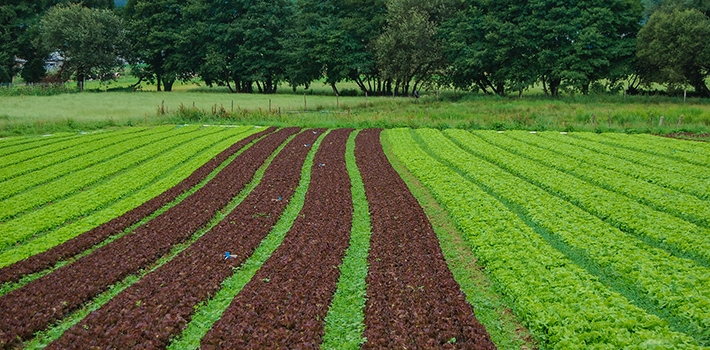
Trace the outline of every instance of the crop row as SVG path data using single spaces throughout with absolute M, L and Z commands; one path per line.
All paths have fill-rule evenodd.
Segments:
M 619 193 L 651 207 L 656 210 L 666 212 L 707 229 L 710 225 L 710 202 L 702 200 L 694 196 L 690 195 L 647 182 L 619 172 L 607 169 L 548 150 L 536 147 L 511 138 L 484 132 L 473 133 L 488 142 L 519 156 L 529 159 L 572 175 L 578 178 L 613 192 Z M 674 219 L 675 231 L 699 231 L 698 227 Z M 706 236 L 705 232 L 700 234 Z
M 556 249 L 520 216 L 511 210 L 508 202 L 502 202 L 490 188 L 470 181 L 467 175 L 440 163 L 420 148 L 408 129 L 387 130 L 386 135 L 392 144 L 394 153 L 425 186 L 430 189 L 435 197 L 447 210 L 467 239 L 474 253 L 500 291 L 508 298 L 514 311 L 530 329 L 543 346 L 555 346 L 565 348 L 604 346 L 611 348 L 636 347 L 651 343 L 668 347 L 694 344 L 693 339 L 668 327 L 668 323 L 632 304 L 617 292 L 611 291 L 594 276 Z M 463 158 L 458 164 L 466 163 L 478 171 L 491 166 L 479 161 L 468 163 Z M 528 187 L 509 185 L 503 189 L 510 195 Z M 496 177 L 483 173 L 482 177 L 497 181 Z M 580 234 L 577 229 L 572 228 L 570 234 Z M 530 201 L 541 201 L 538 196 Z M 451 143 L 443 137 L 443 142 Z
M 122 135 L 112 138 L 113 144 L 102 144 L 98 146 L 91 144 L 91 148 L 80 154 L 77 154 L 73 157 L 54 161 L 49 164 L 42 164 L 37 167 L 33 166 L 17 171 L 21 176 L 16 176 L 7 180 L 0 182 L 0 201 L 29 189 L 74 172 L 82 170 L 86 168 L 102 162 L 107 161 L 133 149 L 138 148 L 146 144 L 143 140 L 152 136 L 157 133 L 165 133 L 171 130 L 171 127 L 157 127 L 152 130 L 134 134 Z M 26 163 L 19 163 L 18 167 L 24 166 Z
M 168 136 L 159 134 L 145 137 L 147 144 L 139 142 L 134 147 L 131 142 L 123 146 L 123 152 L 117 153 L 115 157 L 83 169 L 69 170 L 73 166 L 67 164 L 57 169 L 46 169 L 41 176 L 36 176 L 32 173 L 18 178 L 13 179 L 21 182 L 27 178 L 26 183 L 30 184 L 45 177 L 55 179 L 45 183 L 41 184 L 9 198 L 4 199 L 0 208 L 0 222 L 6 222 L 21 215 L 29 210 L 38 210 L 45 204 L 65 198 L 78 192 L 90 190 L 92 186 L 114 176 L 118 176 L 135 166 L 158 156 L 184 143 L 218 131 L 214 129 L 199 130 L 194 127 L 191 132 L 171 134 Z M 109 149 L 107 153 L 94 154 L 81 158 L 91 162 L 96 162 L 96 158 L 103 159 L 111 153 Z M 67 177 L 62 175 L 68 173 Z
M 312 143 L 316 136 L 311 133 L 305 132 L 293 139 L 270 164 L 261 182 L 233 211 L 211 230 L 207 232 L 169 262 L 142 279 L 68 331 L 49 348 L 67 348 L 74 343 L 100 347 L 130 348 L 139 344 L 156 347 L 165 347 L 169 339 L 177 333 L 190 319 L 196 305 L 215 293 L 225 278 L 233 273 L 233 269 L 249 256 L 279 217 L 298 181 L 301 166 L 309 148 L 302 147 L 304 143 Z M 224 260 L 224 250 L 228 248 L 236 259 Z M 264 200 L 280 194 L 285 199 L 281 201 Z M 253 215 L 256 206 L 267 215 Z
M 78 135 L 74 133 L 69 134 L 64 134 L 34 137 L 22 137 L 7 139 L 3 142 L 3 146 L 0 149 L 0 159 L 4 158 L 5 156 L 14 154 L 18 152 L 25 152 L 34 149 L 38 149 L 57 143 L 77 138 L 84 137 L 84 135 Z
M 173 186 L 123 214 L 109 221 L 91 229 L 61 244 L 57 244 L 46 251 L 38 253 L 4 268 L 0 269 L 0 284 L 17 281 L 24 276 L 42 271 L 51 267 L 61 261 L 85 252 L 110 237 L 119 238 L 120 234 L 128 232 L 130 227 L 139 223 L 153 218 L 178 203 L 185 197 L 200 188 L 230 161 L 245 149 L 244 147 L 265 134 L 272 132 L 274 127 L 255 134 L 233 143 L 223 151 L 208 160 L 188 176 Z M 222 145 L 217 144 L 217 150 Z M 189 166 L 191 162 L 185 163 Z
M 230 132 L 221 130 L 216 132 L 208 130 L 196 137 L 186 136 L 151 148 L 149 158 L 144 158 L 136 162 L 133 167 L 117 176 L 113 176 L 86 191 L 80 191 L 66 198 L 53 202 L 37 210 L 32 211 L 0 224 L 0 230 L 7 233 L 0 238 L 0 248 L 4 249 L 10 245 L 15 244 L 35 235 L 59 227 L 73 219 L 87 215 L 126 196 L 152 182 L 172 167 L 219 142 L 234 135 Z
M 186 158 L 168 166 L 162 174 L 152 181 L 146 182 L 139 189 L 104 207 L 88 215 L 73 220 L 56 229 L 50 231 L 21 245 L 14 246 L 0 254 L 0 266 L 4 266 L 42 252 L 77 236 L 82 233 L 93 229 L 115 218 L 120 216 L 179 183 L 193 172 L 220 152 L 234 143 L 234 138 L 226 138 L 211 146 Z
M 165 127 L 162 127 L 151 130 L 144 128 L 128 129 L 107 134 L 98 134 L 104 137 L 92 139 L 86 136 L 84 143 L 42 156 L 4 167 L 2 176 L 3 180 L 0 186 L 4 187 L 8 186 L 7 181 L 15 179 L 19 176 L 26 174 L 30 175 L 32 178 L 37 177 L 37 173 L 27 174 L 34 171 L 40 172 L 50 166 L 62 162 L 70 162 L 78 157 L 90 154 L 95 151 L 105 149 L 118 143 L 145 136 L 158 132 L 165 132 L 171 130 Z M 7 196 L 0 193 L 0 198 L 4 198 Z
M 612 284 L 628 298 L 671 321 L 673 327 L 688 333 L 702 343 L 710 342 L 710 270 L 685 259 L 677 258 L 664 251 L 647 245 L 613 227 L 594 216 L 530 183 L 563 193 L 574 193 L 578 186 L 583 193 L 588 193 L 587 202 L 603 203 L 604 197 L 596 195 L 575 178 L 539 165 L 478 141 L 476 137 L 461 130 L 447 131 L 448 135 L 465 147 L 465 152 L 439 132 L 431 130 L 421 130 L 417 132 L 428 145 L 436 143 L 436 147 L 426 146 L 430 151 L 449 165 L 461 171 L 471 180 L 484 186 L 497 196 L 517 207 L 520 215 L 525 217 L 570 254 L 576 255 L 579 263 L 590 270 L 594 270 L 607 283 Z M 623 213 L 624 208 L 616 203 L 605 203 Z M 649 217 L 648 225 L 657 222 Z
M 235 298 L 200 343 L 203 348 L 277 348 L 284 345 L 295 348 L 311 348 L 319 345 L 323 334 L 323 322 L 336 286 L 339 270 L 333 267 L 340 265 L 349 240 L 352 212 L 349 178 L 344 163 L 345 143 L 351 130 L 342 129 L 331 132 L 325 136 L 311 164 L 311 180 L 306 193 L 304 204 L 282 242 Z M 290 172 L 298 174 L 301 166 L 290 168 Z M 272 178 L 270 182 L 278 187 L 281 181 Z M 279 192 L 270 192 L 272 197 Z
M 265 159 L 287 138 L 294 133 L 294 129 L 284 129 L 265 138 L 245 151 L 202 188 L 172 208 L 135 230 L 133 234 L 124 236 L 69 265 L 62 268 L 21 288 L 0 297 L 0 317 L 10 321 L 0 325 L 0 339 L 7 345 L 29 337 L 36 331 L 44 328 L 50 323 L 64 316 L 107 288 L 112 284 L 150 264 L 168 252 L 174 246 L 187 239 L 197 230 L 204 225 L 242 189 Z M 51 288 L 59 284 L 64 288 Z
M 403 181 L 392 167 L 385 155 L 380 142 L 380 130 L 370 129 L 359 133 L 356 141 L 355 156 L 361 173 L 370 210 L 372 231 L 368 261 L 369 269 L 366 281 L 368 297 L 365 308 L 365 349 L 394 348 L 437 348 L 454 343 L 460 347 L 476 349 L 490 349 L 494 347 L 485 329 L 478 321 L 446 264 L 436 236 L 424 212 Z
M 599 217 L 610 222 L 625 231 L 649 238 L 683 256 L 696 258 L 706 266 L 710 266 L 710 215 L 709 202 L 676 192 L 605 169 L 588 165 L 558 154 L 519 142 L 498 134 L 489 132 L 473 132 L 474 137 L 467 133 L 447 132 L 450 137 L 463 148 L 484 157 L 489 157 L 478 150 L 479 146 L 487 146 L 502 151 L 490 157 L 494 162 L 502 164 L 506 167 L 522 168 L 531 173 L 527 178 L 544 188 L 551 190 Z M 654 218 L 651 223 L 647 218 Z M 532 173 L 539 174 L 536 178 Z
M 658 171 L 675 173 L 690 178 L 702 179 L 706 182 L 710 177 L 705 167 L 700 166 L 641 151 L 633 150 L 600 142 L 599 139 L 591 134 L 581 133 L 574 133 L 561 140 L 585 147 L 597 152 L 634 162 Z M 548 137 L 555 134 L 552 133 L 546 133 L 541 136 Z M 560 140 L 557 136 L 556 139 Z
M 361 175 L 358 169 L 355 157 L 355 141 L 358 131 L 351 133 L 346 146 L 345 157 L 346 167 L 350 177 L 353 211 L 352 227 L 350 233 L 350 242 L 340 267 L 340 276 L 338 280 L 337 288 L 325 319 L 325 326 L 323 340 L 320 348 L 329 349 L 356 349 L 367 340 L 363 338 L 364 328 L 364 311 L 366 300 L 366 278 L 368 271 L 368 258 L 370 246 L 371 230 L 369 208 Z
M 639 203 L 634 200 L 594 185 L 565 173 L 511 153 L 483 141 L 496 139 L 491 133 L 476 133 L 479 137 L 458 130 L 445 133 L 458 145 L 469 152 L 487 160 L 574 204 L 625 232 L 635 235 L 650 244 L 666 250 L 678 256 L 691 259 L 706 267 L 710 267 L 710 230 L 692 224 Z M 531 149 L 530 153 L 536 151 Z
M 639 142 L 649 143 L 655 146 L 662 146 L 668 149 L 678 150 L 682 150 L 686 152 L 695 153 L 702 155 L 710 151 L 710 143 L 704 142 L 687 142 L 687 140 L 679 140 L 674 138 L 658 137 L 654 135 L 646 134 L 636 134 L 633 139 Z M 629 135 L 623 135 L 609 134 L 615 138 L 622 138 Z
M 710 157 L 707 156 L 710 154 L 710 147 L 701 142 L 694 143 L 681 140 L 674 140 L 666 138 L 653 137 L 653 139 L 648 137 L 652 135 L 632 135 L 612 133 L 599 135 L 599 141 L 612 145 L 616 145 L 633 150 L 645 152 L 705 167 L 710 166 Z
M 79 150 L 83 149 L 87 143 L 98 142 L 104 139 L 113 137 L 117 133 L 128 134 L 143 130 L 124 129 L 126 130 L 116 131 L 86 135 L 78 135 L 63 141 L 47 144 L 43 146 L 24 150 L 17 150 L 16 152 L 0 157 L 0 163 L 7 167 L 23 162 L 31 162 L 38 158 L 42 158 L 51 160 L 53 156 L 75 148 Z M 4 180 L 15 175 L 12 170 L 7 173 L 2 173 L 0 180 Z
M 180 335 L 169 344 L 168 349 L 182 350 L 191 349 L 198 349 L 202 340 L 206 334 L 219 319 L 235 297 L 253 278 L 257 272 L 281 244 L 295 221 L 304 205 L 306 193 L 310 183 L 312 166 L 316 151 L 320 148 L 322 137 L 309 146 L 310 150 L 301 169 L 299 182 L 283 213 L 277 222 L 251 255 L 237 268 L 231 276 L 224 280 L 220 289 L 214 296 L 197 307 L 189 322 Z M 263 182 L 264 168 L 260 177 L 258 171 L 248 192 L 249 196 L 258 185 L 265 187 L 267 182 Z M 259 207 L 246 217 L 260 216 L 253 213 L 258 213 Z M 245 258 L 237 255 L 235 259 Z
M 575 159 L 581 162 L 621 173 L 637 179 L 690 195 L 700 199 L 710 200 L 710 189 L 707 185 L 707 181 L 699 179 L 694 179 L 675 173 L 664 172 L 607 154 L 603 154 L 584 147 L 561 141 L 570 139 L 562 135 L 556 136 L 544 134 L 549 137 L 540 137 L 540 133 L 534 135 L 527 132 L 506 132 L 505 135 L 517 140 Z

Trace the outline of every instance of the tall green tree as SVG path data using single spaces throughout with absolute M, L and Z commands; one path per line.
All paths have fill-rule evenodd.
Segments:
M 697 93 L 706 97 L 710 97 L 710 92 L 705 81 L 710 75 L 710 18 L 697 9 L 684 10 L 674 9 L 670 11 L 656 11 L 639 33 L 637 53 L 641 70 L 647 80 L 660 83 L 683 84 L 691 84 Z
M 472 1 L 467 4 L 467 8 L 459 12 L 449 20 L 443 23 L 440 35 L 444 42 L 443 50 L 446 58 L 451 65 L 451 79 L 454 86 L 463 89 L 477 89 L 487 93 L 505 95 L 508 90 L 519 91 L 533 84 L 539 78 L 533 48 L 519 24 L 524 21 L 527 13 L 526 1 L 514 0 L 502 0 L 497 2 L 479 1 Z
M 560 0 L 530 0 L 527 5 L 530 9 L 529 14 L 521 23 L 523 32 L 527 34 L 527 38 L 534 46 L 536 61 L 546 88 L 554 96 L 558 95 L 560 86 L 564 84 L 586 93 L 591 83 L 603 79 L 617 81 L 632 73 L 630 68 L 635 55 L 636 35 L 638 31 L 642 8 L 640 2 L 631 0 L 584 0 L 571 2 Z
M 77 4 L 57 5 L 51 9 L 42 17 L 40 30 L 43 44 L 48 51 L 57 51 L 65 58 L 61 69 L 65 76 L 75 75 L 79 89 L 83 89 L 84 80 L 90 76 L 96 76 L 103 80 L 110 79 L 123 63 L 119 58 L 124 51 L 125 34 L 121 20 L 111 10 L 90 9 Z
M 293 29 L 289 31 L 283 43 L 287 53 L 288 79 L 292 85 L 307 85 L 323 76 L 327 84 L 338 94 L 336 84 L 342 81 L 354 81 L 362 91 L 371 95 L 380 93 L 386 88 L 377 65 L 374 42 L 384 28 L 386 9 L 384 0 L 297 0 L 296 4 L 297 10 Z
M 384 78 L 393 82 L 393 93 L 405 95 L 417 90 L 424 84 L 428 83 L 434 75 L 445 67 L 445 62 L 442 51 L 441 39 L 437 36 L 441 22 L 455 12 L 455 7 L 452 1 L 442 0 L 392 0 L 387 3 L 387 24 L 383 32 L 377 39 L 375 43 L 378 65 Z
M 184 76 L 184 70 L 182 66 L 181 44 L 185 37 L 183 32 L 186 25 L 184 18 L 184 2 L 176 0 L 129 0 L 123 12 L 127 22 L 127 27 L 131 40 L 131 50 L 128 59 L 134 67 L 133 71 L 141 81 L 146 80 L 157 85 L 157 91 L 171 91 L 175 81 Z
M 267 1 L 263 0 L 227 0 L 218 2 L 207 0 L 204 4 L 202 27 L 205 49 L 204 64 L 199 72 L 208 84 L 227 85 L 232 91 L 251 92 L 255 83 L 260 93 L 275 93 L 279 83 L 286 78 L 286 55 L 282 43 L 293 16 L 292 2 L 288 0 Z
M 8 83 L 19 71 L 14 58 L 20 58 L 27 61 L 21 73 L 24 80 L 33 83 L 41 81 L 44 76 L 44 60 L 49 54 L 40 42 L 38 26 L 42 15 L 50 8 L 56 5 L 82 2 L 87 7 L 111 9 L 113 5 L 112 0 L 41 0 L 37 1 L 21 0 L 3 0 L 0 4 L 0 83 Z

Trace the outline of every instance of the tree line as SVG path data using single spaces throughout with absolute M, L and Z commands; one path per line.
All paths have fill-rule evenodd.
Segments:
M 156 84 L 159 91 L 171 91 L 175 81 L 189 81 L 198 77 L 210 86 L 226 86 L 230 91 L 274 93 L 282 82 L 294 88 L 324 81 L 339 95 L 338 82 L 354 81 L 362 92 L 372 95 L 409 95 L 420 89 L 446 87 L 498 95 L 519 94 L 534 86 L 541 86 L 546 95 L 558 96 L 561 92 L 603 92 L 635 94 L 650 90 L 654 83 L 664 85 L 669 93 L 692 88 L 698 96 L 710 97 L 706 81 L 710 72 L 710 0 L 258 0 L 128 0 L 126 7 L 114 8 L 112 0 L 71 1 L 67 0 L 5 1 L 0 8 L 0 82 L 8 82 L 18 73 L 27 83 L 48 80 L 43 61 L 54 51 L 64 57 L 64 64 L 56 79 L 65 80 L 72 77 L 81 83 L 87 75 L 110 79 L 118 67 L 128 64 L 141 82 Z M 16 58 L 24 59 L 24 67 L 18 71 Z

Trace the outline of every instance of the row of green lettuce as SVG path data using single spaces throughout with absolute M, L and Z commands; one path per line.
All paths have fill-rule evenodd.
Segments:
M 646 152 L 673 159 L 705 167 L 710 166 L 710 157 L 707 156 L 710 154 L 710 144 L 703 142 L 688 142 L 667 138 L 663 138 L 646 134 L 636 135 L 632 135 L 616 133 L 608 133 L 604 134 L 600 134 L 599 141 L 605 143 L 611 144 L 638 151 Z
M 459 147 L 475 156 L 486 160 L 565 200 L 570 202 L 625 232 L 638 237 L 650 244 L 668 251 L 675 255 L 691 259 L 706 267 L 710 267 L 710 231 L 707 227 L 710 220 L 709 202 L 698 198 L 667 189 L 608 170 L 590 166 L 542 149 L 523 144 L 494 132 L 476 132 L 472 134 L 458 129 L 444 132 Z M 653 206 L 642 204 L 649 201 Z M 690 218 L 692 223 L 682 218 Z
M 30 210 L 36 210 L 41 206 L 76 193 L 117 174 L 158 156 L 167 149 L 189 141 L 189 137 L 198 137 L 197 128 L 193 128 L 189 134 L 183 132 L 175 133 L 151 133 L 137 139 L 130 139 L 116 145 L 104 148 L 32 171 L 28 171 L 24 175 L 13 178 L 0 183 L 0 192 L 10 195 L 3 198 L 0 208 L 0 221 L 5 222 Z M 53 153 L 36 159 L 40 160 L 56 158 L 62 155 Z M 92 142 L 87 142 L 86 147 L 93 147 Z M 14 168 L 22 168 L 18 165 Z
M 617 160 L 618 165 L 605 164 L 605 166 L 618 168 L 622 172 L 630 171 L 643 173 L 645 178 L 649 178 L 655 183 L 663 184 L 689 194 L 695 195 L 702 199 L 710 199 L 710 189 L 707 184 L 709 176 L 706 171 L 692 171 L 695 169 L 683 169 L 684 164 L 643 152 L 633 151 L 605 144 L 588 139 L 591 135 L 570 134 L 564 135 L 546 132 L 539 135 L 552 140 L 584 148 L 594 153 L 612 157 Z M 627 166 L 629 170 L 624 170 Z
M 156 143 L 159 150 L 154 156 L 104 180 L 86 190 L 81 190 L 66 198 L 51 203 L 0 225 L 4 233 L 0 250 L 0 268 L 51 248 L 123 214 L 177 184 L 210 159 L 237 141 L 260 130 L 252 127 L 236 128 L 222 128 L 214 127 L 192 133 L 182 134 L 167 145 Z
M 608 224 L 561 199 L 459 148 L 440 132 L 432 130 L 411 131 L 406 128 L 385 131 L 397 156 L 433 194 L 448 211 L 500 292 L 507 296 L 514 311 L 545 347 L 586 348 L 593 345 L 602 348 L 638 347 L 655 345 L 692 348 L 707 341 L 707 305 L 704 293 L 689 289 L 689 285 L 703 289 L 705 270 L 688 261 L 676 258 L 660 250 L 646 247 Z
M 35 170 L 41 169 L 57 163 L 88 154 L 96 150 L 114 145 L 119 142 L 140 136 L 156 129 L 142 128 L 128 128 L 120 130 L 89 134 L 77 134 L 67 140 L 60 137 L 47 137 L 43 140 L 53 141 L 49 146 L 39 142 L 27 143 L 11 147 L 16 150 L 11 154 L 0 156 L 0 164 L 4 165 L 0 178 L 0 181 L 5 181 Z M 0 147 L 0 151 L 8 150 Z
M 668 227 L 678 227 L 683 221 L 670 222 L 673 218 L 654 211 L 627 198 L 599 188 L 566 174 L 515 155 L 484 142 L 480 138 L 461 130 L 445 131 L 454 143 L 437 131 L 421 130 L 416 133 L 432 135 L 436 155 L 451 166 L 463 171 L 474 181 L 491 189 L 500 198 L 519 207 L 520 212 L 572 255 L 576 255 L 580 264 L 592 270 L 627 297 L 648 310 L 671 321 L 673 327 L 693 335 L 703 343 L 710 343 L 710 268 L 672 254 L 676 251 L 704 259 L 708 245 L 696 228 L 696 232 L 676 231 Z M 657 247 L 671 247 L 670 252 Z M 479 164 L 475 171 L 470 165 Z M 698 247 L 687 242 L 704 245 Z

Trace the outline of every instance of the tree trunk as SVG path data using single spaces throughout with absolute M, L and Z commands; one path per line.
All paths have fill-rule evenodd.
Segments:
M 550 94 L 554 97 L 559 97 L 559 87 L 561 83 L 561 79 L 557 78 L 553 79 L 550 79 L 549 84 Z
M 84 91 L 84 86 L 85 74 L 83 73 L 77 73 L 77 87 L 79 91 Z
M 156 73 L 156 77 L 157 89 L 158 92 L 162 91 L 162 86 L 161 88 L 162 80 L 162 75 Z
M 175 77 L 171 75 L 166 78 L 165 77 L 163 83 L 164 87 L 164 91 L 167 92 L 171 92 L 172 90 L 173 85 L 175 81 Z
M 706 97 L 710 97 L 710 90 L 707 86 L 704 80 L 704 77 L 699 74 L 696 76 L 692 77 L 690 82 L 693 87 L 698 95 Z
M 543 75 L 542 80 L 543 90 L 546 97 L 549 96 L 549 92 L 548 91 L 546 81 L 546 79 Z
M 339 96 L 339 92 L 337 88 L 335 83 L 333 82 L 331 82 L 331 86 L 334 93 L 336 97 Z

